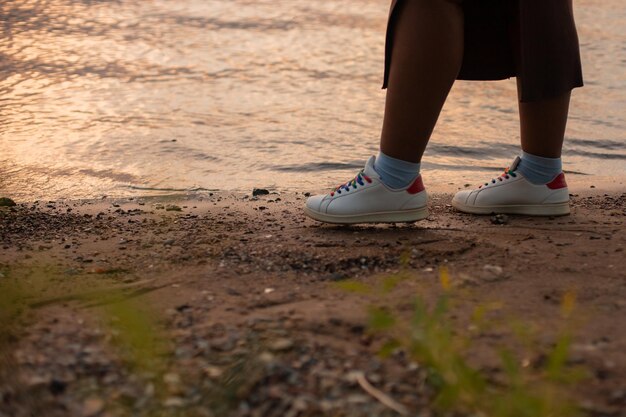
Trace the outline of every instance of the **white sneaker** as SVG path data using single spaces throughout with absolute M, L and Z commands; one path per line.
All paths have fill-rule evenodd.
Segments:
M 364 169 L 352 180 L 336 188 L 330 194 L 312 196 L 306 200 L 305 214 L 316 220 L 329 223 L 341 224 L 399 222 L 412 222 L 428 217 L 427 200 L 427 195 L 420 175 L 412 183 L 403 189 L 391 189 L 380 181 L 380 177 L 374 169 L 375 156 L 372 156 L 367 162 Z
M 560 173 L 550 183 L 543 185 L 537 185 L 530 182 L 519 172 L 515 172 L 520 161 L 518 156 L 511 167 L 500 176 L 474 190 L 466 190 L 456 193 L 451 204 L 457 209 L 463 212 L 475 214 L 486 214 L 499 213 L 550 216 L 566 215 L 570 213 L 569 202 L 569 194 L 564 174 Z

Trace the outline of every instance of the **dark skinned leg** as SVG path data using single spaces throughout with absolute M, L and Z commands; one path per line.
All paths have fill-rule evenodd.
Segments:
M 549 158 L 560 158 L 567 121 L 569 108 L 570 96 L 570 92 L 559 97 L 533 102 L 520 102 L 519 106 L 521 141 L 522 149 L 526 152 L 534 155 Z
M 395 28 L 384 120 L 381 138 L 381 149 L 383 153 L 394 158 L 414 162 L 420 161 L 449 92 L 460 70 L 463 54 L 463 13 L 460 1 L 450 0 L 405 0 L 400 9 Z

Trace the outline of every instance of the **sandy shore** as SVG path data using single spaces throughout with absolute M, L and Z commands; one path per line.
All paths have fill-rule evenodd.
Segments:
M 450 279 L 448 285 L 456 300 L 449 322 L 472 341 L 467 360 L 497 381 L 501 372 L 494 349 L 519 343 L 510 322 L 532 330 L 534 347 L 524 360 L 533 367 L 553 344 L 562 322 L 563 295 L 576 294 L 572 315 L 573 339 L 569 362 L 588 371 L 587 377 L 572 388 L 578 404 L 593 416 L 620 416 L 626 406 L 626 275 L 625 244 L 626 194 L 593 189 L 573 196 L 571 216 L 556 218 L 469 216 L 457 213 L 449 206 L 450 194 L 432 196 L 430 218 L 417 224 L 343 227 L 322 225 L 304 217 L 300 211 L 305 195 L 272 193 L 261 196 L 219 193 L 201 198 L 179 196 L 141 199 L 28 203 L 0 209 L 0 282 L 5 288 L 22 280 L 27 300 L 7 316 L 0 351 L 3 367 L 0 383 L 0 416 L 19 417 L 46 409 L 45 416 L 122 415 L 122 409 L 145 410 L 158 406 L 173 413 L 185 409 L 184 415 L 293 416 L 318 415 L 381 416 L 398 414 L 365 390 L 354 378 L 361 371 L 372 385 L 406 409 L 427 416 L 432 389 L 424 385 L 421 367 L 399 349 L 385 359 L 376 356 L 385 338 L 368 331 L 368 306 L 381 306 L 399 317 L 410 317 L 416 294 L 427 302 L 442 294 L 440 267 L 446 266 Z M 163 372 L 157 374 L 165 383 L 165 396 L 155 395 L 150 372 L 123 355 L 115 341 L 125 333 L 109 323 L 122 313 L 103 314 L 96 297 L 88 291 L 115 291 L 139 309 L 149 310 L 147 322 L 167 345 Z M 487 314 L 496 325 L 476 332 L 467 321 L 477 306 L 492 306 Z M 374 294 L 349 290 L 363 284 L 373 287 L 399 272 L 403 278 L 387 291 Z

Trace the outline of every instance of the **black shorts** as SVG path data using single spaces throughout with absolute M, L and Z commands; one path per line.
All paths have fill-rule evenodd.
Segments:
M 573 13 L 571 0 L 463 0 L 462 5 L 464 13 L 464 54 L 462 66 L 458 78 L 464 80 L 496 80 L 517 77 L 521 84 L 521 101 L 535 101 L 559 96 L 572 89 L 583 85 L 582 71 L 578 38 Z M 393 43 L 394 26 L 398 16 L 402 11 L 404 2 L 412 0 L 392 0 L 387 30 L 384 80 L 382 88 L 387 88 Z M 423 0 L 427 1 L 449 1 L 447 0 Z

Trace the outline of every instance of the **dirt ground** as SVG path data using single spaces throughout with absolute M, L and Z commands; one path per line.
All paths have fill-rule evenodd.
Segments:
M 446 266 L 457 302 L 450 318 L 459 332 L 472 332 L 467 320 L 475 306 L 492 305 L 491 319 L 500 324 L 472 335 L 468 361 L 497 379 L 499 365 L 492 352 L 496 346 L 516 345 L 516 337 L 503 325 L 514 321 L 534 331 L 539 353 L 550 347 L 563 320 L 561 314 L 563 294 L 575 294 L 573 342 L 569 361 L 588 370 L 590 374 L 573 388 L 578 405 L 592 416 L 623 416 L 626 405 L 626 227 L 626 194 L 594 192 L 573 196 L 571 216 L 553 218 L 470 216 L 455 212 L 449 205 L 450 195 L 433 195 L 430 201 L 431 217 L 411 225 L 341 226 L 322 225 L 304 217 L 301 211 L 305 195 L 272 193 L 265 195 L 222 194 L 115 200 L 28 203 L 0 209 L 0 285 L 19 279 L 28 284 L 42 270 L 50 276 L 48 284 L 29 293 L 27 307 L 19 310 L 1 330 L 5 333 L 0 384 L 0 416 L 116 416 L 133 409 L 135 415 L 169 415 L 208 416 L 387 416 L 399 415 L 365 389 L 356 376 L 363 374 L 371 385 L 413 415 L 430 416 L 431 388 L 424 385 L 420 365 L 399 349 L 386 358 L 376 356 L 384 340 L 368 331 L 367 307 L 381 305 L 400 316 L 410 316 L 415 295 L 431 301 L 443 291 L 440 281 L 441 267 Z M 75 295 L 92 289 L 119 291 L 136 306 L 150 310 L 148 324 L 167 341 L 168 356 L 162 378 L 166 394 L 158 396 L 149 371 L 136 372 L 113 342 L 119 334 L 93 303 Z M 338 288 L 344 282 L 378 285 L 386 276 L 400 272 L 406 277 L 386 294 L 366 294 Z M 534 352 L 528 363 L 541 361 L 541 354 Z

